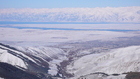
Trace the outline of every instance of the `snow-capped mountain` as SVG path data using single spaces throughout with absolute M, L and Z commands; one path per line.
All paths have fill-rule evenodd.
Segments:
M 56 8 L 50 9 L 46 8 L 40 9 L 33 9 L 29 8 L 19 9 L 0 9 L 0 21 L 10 21 L 27 22 L 130 22 L 139 23 L 140 21 L 140 7 L 119 7 L 117 8 L 108 7 L 104 8 Z
M 75 77 L 78 77 L 93 73 L 102 72 L 108 74 L 120 74 L 132 71 L 136 72 L 140 72 L 140 46 L 129 46 L 131 47 L 121 48 L 115 49 L 105 53 L 105 52 L 97 54 L 92 54 L 84 56 L 76 60 L 68 66 L 67 65 L 67 70 L 71 73 L 75 74 Z M 94 79 L 95 75 L 91 75 Z M 86 76 L 89 77 L 90 75 Z M 89 79 L 91 78 L 86 78 Z M 106 79 L 108 79 L 107 77 Z M 113 79 L 115 79 L 114 77 Z
M 47 72 L 52 75 L 56 75 L 58 72 L 57 65 L 61 65 L 60 64 L 63 60 L 67 60 L 66 55 L 66 54 L 62 49 L 50 47 L 16 47 L 17 49 L 21 51 L 26 53 L 27 54 L 31 55 L 37 58 L 39 58 L 45 61 L 45 62 L 49 63 L 49 67 L 51 69 Z
M 27 69 L 27 62 L 25 62 L 25 61 L 30 61 L 36 63 L 33 59 L 31 59 L 30 57 L 20 52 L 12 49 L 11 48 L 7 47 L 4 45 L 1 44 L 0 47 L 1 49 L 0 49 L 0 62 L 5 62 L 16 66 L 19 66 L 24 68 Z M 27 60 L 26 59 L 27 59 Z M 24 60 L 25 60 L 25 61 Z
M 105 52 L 95 53 L 90 53 L 90 49 L 78 49 L 78 47 L 72 48 L 62 48 L 40 46 L 28 47 L 15 46 L 13 47 L 6 45 L 0 43 L 0 68 L 3 69 L 7 74 L 7 68 L 13 72 L 17 73 L 16 71 L 23 73 L 29 76 L 30 77 L 39 77 L 39 79 L 55 79 L 56 77 L 62 79 L 68 78 L 73 79 L 78 79 L 76 78 L 82 79 L 84 78 L 89 79 L 93 78 L 100 79 L 100 78 L 107 79 L 121 79 L 125 78 L 126 74 L 124 74 L 131 71 L 136 72 L 140 72 L 140 46 L 132 46 L 120 48 L 109 50 Z M 1 73 L 2 71 L 0 69 L 0 75 L 2 78 Z M 36 74 L 35 76 L 33 75 L 31 75 L 31 73 Z M 11 74 L 13 73 L 8 72 Z M 40 75 L 41 73 L 42 75 L 42 76 Z M 70 75 L 72 76 L 67 76 Z
M 7 50 L 0 49 L 0 54 L 1 52 L 0 58 L 0 62 L 4 62 L 14 65 L 22 67 L 27 69 L 26 63 L 21 59 L 7 52 Z
M 48 74 L 51 74 L 52 76 L 57 75 L 58 71 L 57 66 L 58 65 L 64 60 L 66 60 L 66 56 L 64 52 L 63 51 L 63 50 L 57 48 L 43 47 L 36 48 L 30 47 L 26 48 L 20 47 L 13 47 L 6 45 L 0 43 L 0 62 L 4 62 L 2 63 L 0 63 L 1 64 L 7 63 L 16 67 L 24 70 L 25 71 L 38 74 L 38 73 L 41 74 L 39 73 L 46 75 L 47 73 L 48 76 L 46 77 L 50 76 Z M 2 65 L 1 65 L 2 67 L 4 66 Z

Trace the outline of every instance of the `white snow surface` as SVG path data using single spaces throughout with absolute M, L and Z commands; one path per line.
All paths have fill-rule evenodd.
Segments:
M 8 63 L 15 66 L 19 66 L 27 69 L 27 67 L 24 61 L 21 59 L 7 52 L 7 50 L 0 49 L 0 62 L 3 62 Z
M 32 55 L 41 59 L 47 63 L 49 63 L 50 71 L 49 69 L 49 74 L 54 75 L 56 75 L 58 71 L 57 66 L 58 65 L 60 65 L 60 62 L 64 61 L 62 60 L 67 60 L 66 55 L 66 54 L 62 49 L 50 47 L 40 47 L 42 46 L 38 47 L 25 47 L 15 46 L 15 48 L 16 48 L 21 51 L 21 52 L 5 47 L 0 45 L 0 47 L 4 48 L 5 49 L 0 49 L 0 62 L 5 62 L 15 66 L 19 66 L 27 69 L 26 62 L 25 62 L 21 59 L 20 58 L 13 55 L 7 52 L 7 50 L 10 50 L 25 57 L 34 62 L 37 64 L 35 61 L 23 53 L 27 53 Z M 47 59 L 51 59 L 51 61 L 47 61 Z
M 85 75 L 96 72 L 103 72 L 108 74 L 121 73 L 119 74 L 126 72 L 134 71 L 136 72 L 140 72 L 140 46 L 129 46 L 131 47 L 120 48 L 112 50 L 109 52 L 105 52 L 97 54 L 93 54 L 84 56 L 76 60 L 68 66 L 67 67 L 68 72 L 76 74 L 75 75 L 75 77 L 79 77 L 80 76 Z
M 0 76 L 0 79 L 4 79 L 5 78 L 1 78 Z
M 49 62 L 50 71 L 49 69 L 49 74 L 54 75 L 56 75 L 58 70 L 57 67 L 57 65 L 60 65 L 60 62 L 64 61 L 62 60 L 67 60 L 66 55 L 66 54 L 62 49 L 51 47 L 42 47 L 44 46 L 40 47 L 42 46 L 38 47 L 21 47 L 17 46 L 16 48 L 26 53 L 30 54 L 39 58 L 47 62 L 48 64 Z M 52 59 L 52 60 L 48 62 L 46 59 L 48 58 Z
M 17 46 L 15 47 L 21 51 L 25 52 L 29 54 L 34 55 L 40 58 L 45 58 L 43 59 L 48 58 L 61 59 L 61 57 L 65 56 L 65 54 L 63 50 L 58 48 L 50 47 L 45 47 L 41 46 L 35 47 L 23 47 Z
M 27 58 L 33 62 L 36 63 L 33 59 L 21 52 L 8 48 L 4 46 L 2 46 L 0 45 L 1 48 L 7 49 L 16 53 L 22 55 L 22 56 Z

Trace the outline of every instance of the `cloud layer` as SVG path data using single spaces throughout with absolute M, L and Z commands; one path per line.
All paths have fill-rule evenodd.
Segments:
M 28 8 L 20 9 L 0 9 L 0 21 L 9 21 L 26 22 L 130 22 L 139 23 L 140 21 L 140 7 L 119 7 L 117 8 L 107 7 L 105 8 L 59 8 L 47 9 L 49 8 L 35 9 Z

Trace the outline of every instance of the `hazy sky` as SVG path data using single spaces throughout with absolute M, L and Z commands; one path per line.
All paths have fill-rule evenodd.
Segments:
M 100 7 L 120 7 L 135 6 L 140 6 L 140 0 L 0 0 L 0 8 L 80 8 L 80 7 L 82 8 L 87 7 L 91 8 Z

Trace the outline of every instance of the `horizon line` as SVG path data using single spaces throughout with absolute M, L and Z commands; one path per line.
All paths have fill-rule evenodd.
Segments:
M 0 24 L 140 24 L 139 22 L 21 22 L 7 21 L 0 21 Z
M 57 8 L 58 7 L 54 8 L 46 8 L 48 7 L 44 8 L 32 8 L 28 7 L 22 8 L 0 8 L 1 9 L 58 9 L 71 8 L 117 8 L 130 7 L 140 7 L 140 6 L 124 6 L 120 7 L 122 6 L 116 7 L 112 7 L 106 6 L 108 7 L 69 7 Z

